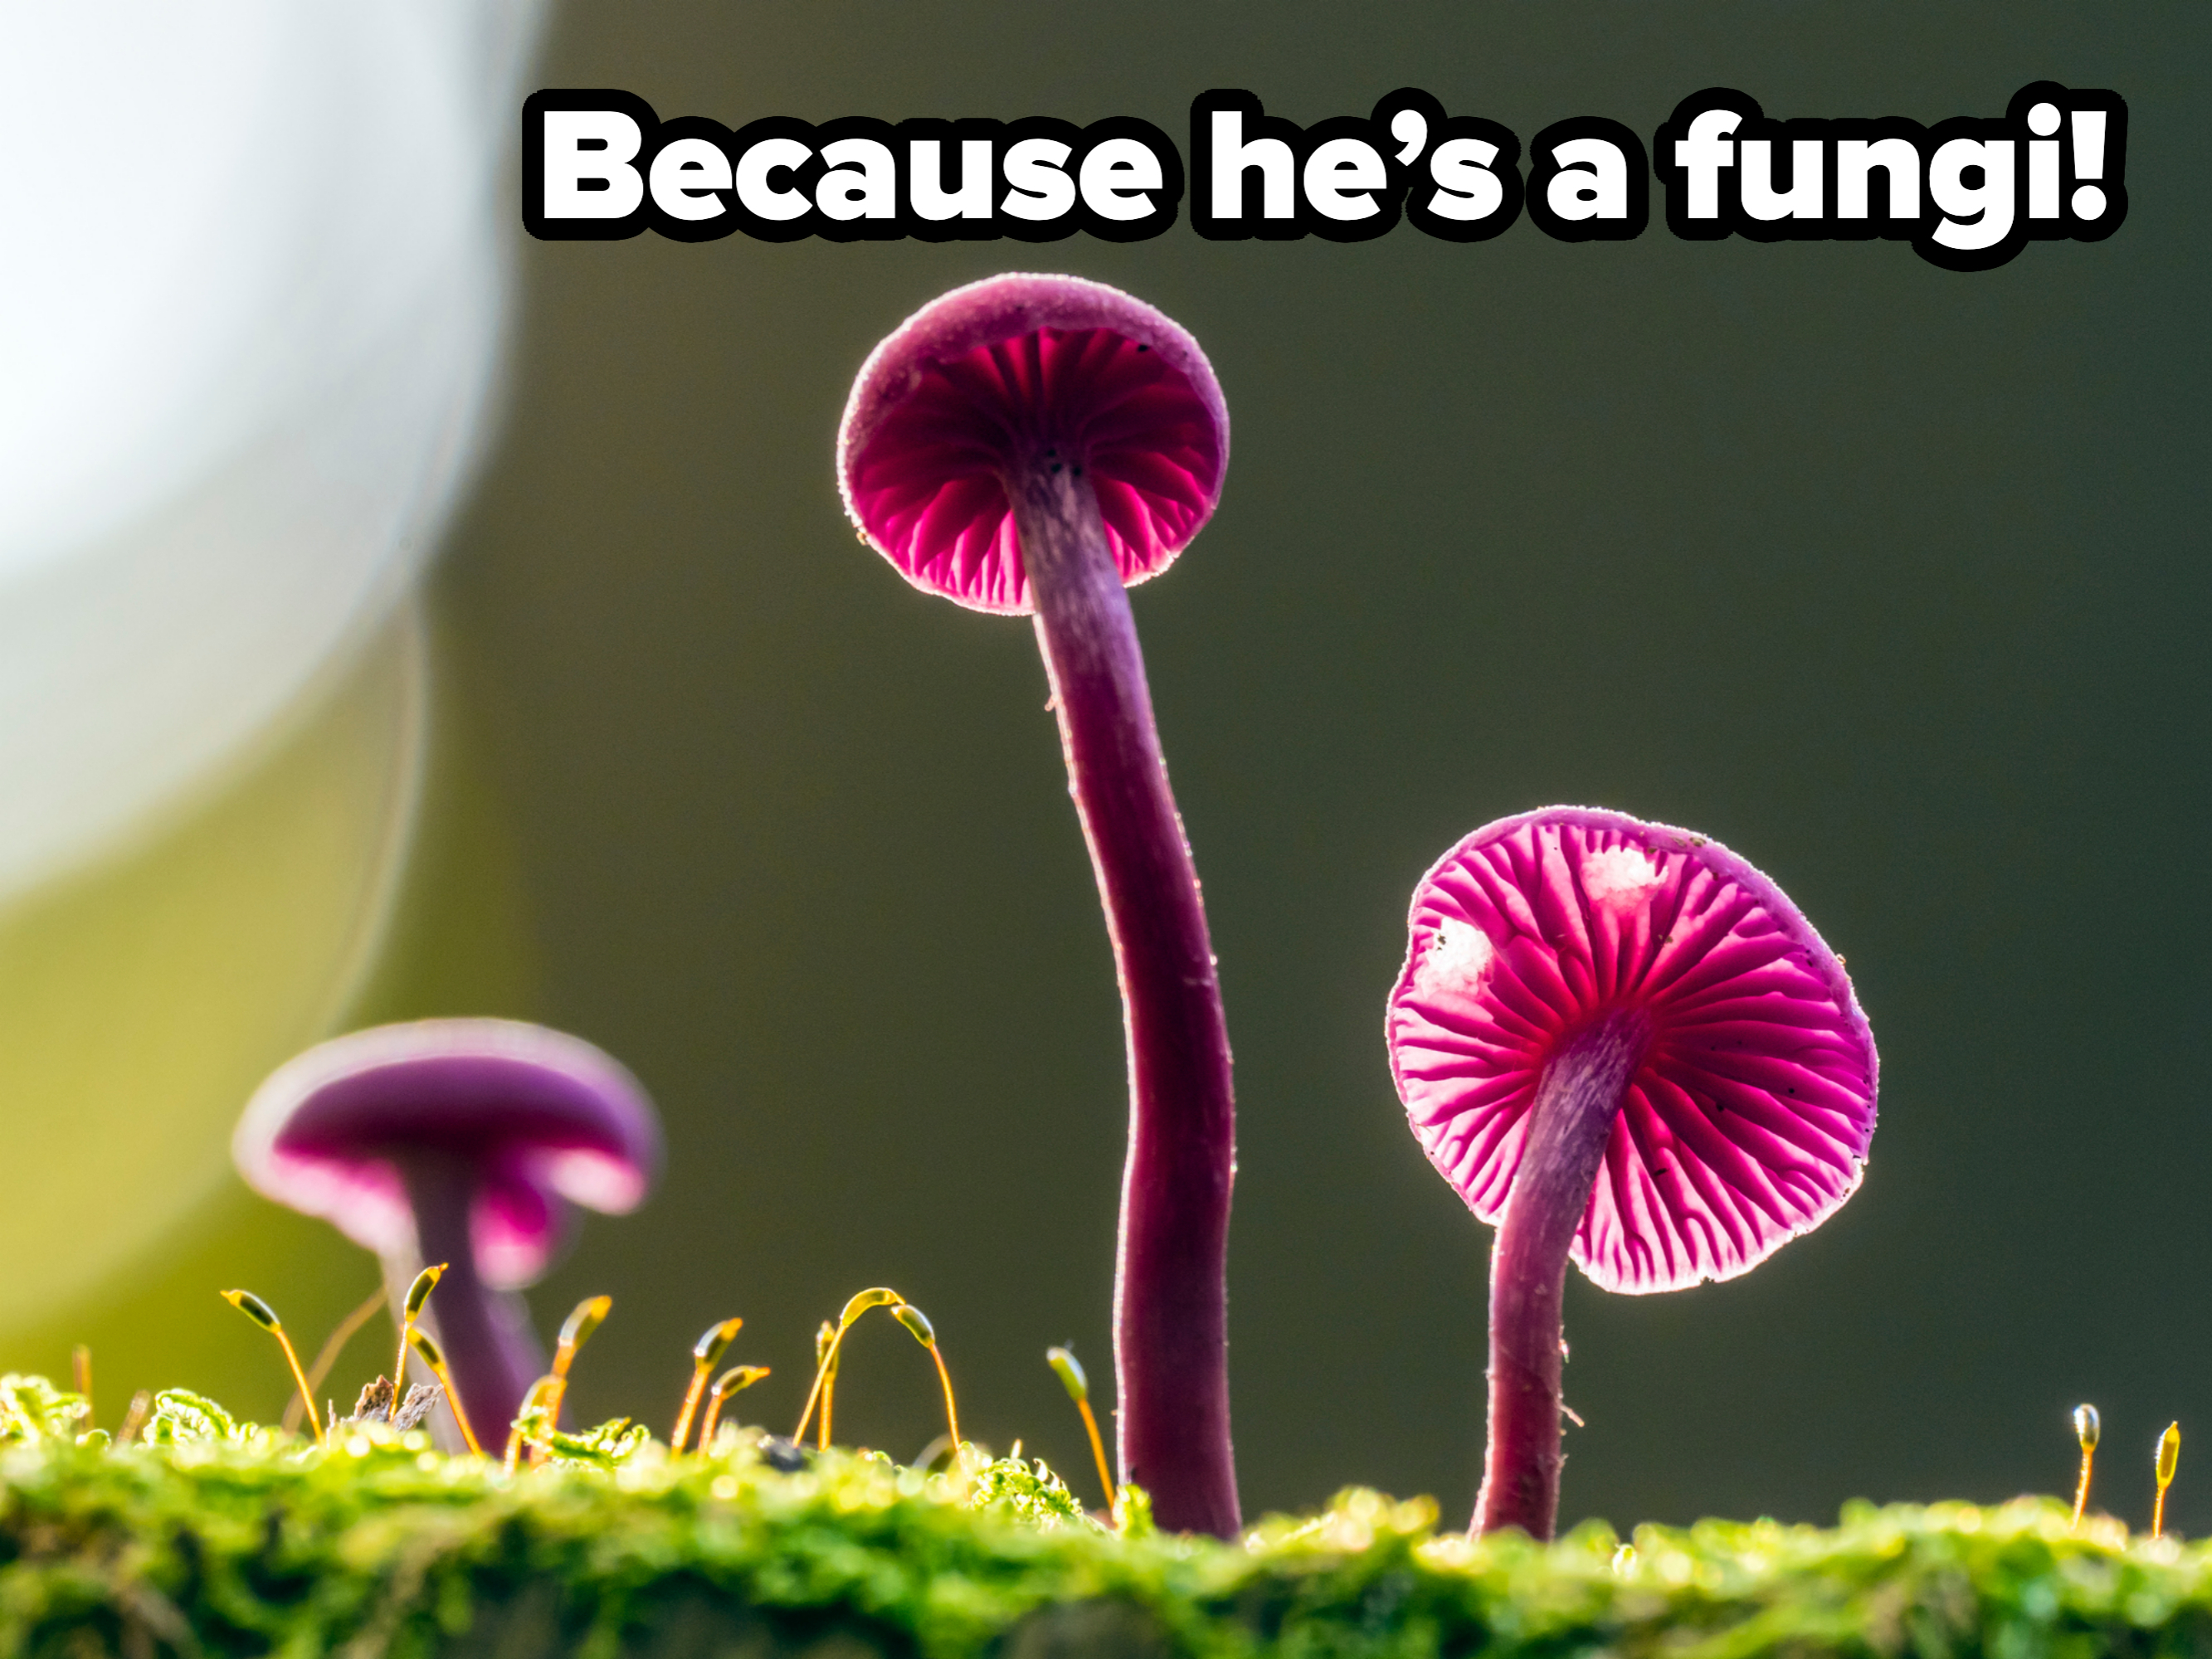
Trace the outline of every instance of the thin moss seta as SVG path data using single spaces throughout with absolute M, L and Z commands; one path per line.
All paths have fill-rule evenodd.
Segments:
M 447 1267 L 447 1262 L 425 1267 L 416 1274 L 403 1302 L 399 1322 L 398 1340 L 392 1376 L 396 1400 L 404 1389 L 407 1356 L 416 1322 L 427 1300 Z M 452 1388 L 446 1385 L 449 1400 L 453 1398 Z M 457 1401 L 453 1401 L 457 1415 L 459 1409 Z
M 483 1457 L 483 1451 L 447 1370 L 442 1352 L 428 1333 L 410 1321 L 405 1327 L 408 1343 L 428 1365 L 445 1393 L 446 1399 L 471 1453 Z
M 79 1432 L 89 1432 L 94 1426 L 92 1360 L 91 1350 L 88 1345 L 81 1343 L 73 1346 L 71 1355 L 72 1389 L 84 1400 L 83 1413 L 79 1423 Z
M 817 1372 L 793 1440 L 802 1443 L 818 1401 L 821 1410 L 818 1449 L 826 1449 L 830 1443 L 832 1399 L 839 1355 L 845 1334 L 861 1315 L 871 1309 L 902 1304 L 905 1298 L 890 1287 L 878 1286 L 862 1291 L 848 1300 L 833 1328 L 825 1322 L 826 1337 L 817 1334 Z
M 1116 1487 L 1108 1463 L 1097 1420 L 1088 1401 L 1087 1377 L 1080 1364 L 1068 1347 L 1057 1346 L 1048 1349 L 1046 1359 L 1078 1409 L 1084 1423 L 1108 1509 L 1111 1510 L 1116 1503 Z
M 118 1448 L 129 1445 L 143 1428 L 151 1412 L 154 1396 L 151 1390 L 141 1388 L 133 1395 L 113 1443 Z
M 2075 1407 L 2073 1421 L 2081 1454 L 2081 1459 L 2071 1524 L 2078 1528 L 2083 1516 L 2090 1489 L 2094 1454 L 2100 1436 L 2100 1420 L 2095 1406 L 2085 1403 Z
M 672 1454 L 682 1453 L 710 1374 L 744 1323 L 741 1317 L 732 1317 L 720 1322 L 702 1333 L 693 1347 L 693 1372 L 669 1442 Z
M 557 1430 L 570 1370 L 579 1350 L 609 1316 L 612 1304 L 612 1297 L 601 1293 L 584 1299 L 572 1310 L 559 1332 L 550 1373 L 554 1386 L 544 1404 L 548 1433 Z M 542 1443 L 532 1443 L 530 1457 L 533 1467 L 542 1462 L 545 1454 Z
M 306 1372 L 308 1388 L 319 1390 L 346 1346 L 386 1304 L 386 1293 L 380 1285 L 344 1317 L 326 1339 Z M 288 1431 L 295 1431 L 301 1414 L 301 1399 L 296 1395 L 287 1405 L 281 1425 Z
M 526 1439 L 527 1426 L 544 1419 L 546 1402 L 559 1387 L 561 1379 L 550 1373 L 537 1379 L 529 1389 L 512 1425 L 504 1451 L 503 1468 L 507 1474 L 516 1473 Z M 536 1437 L 531 1437 L 534 1454 L 536 1449 Z
M 726 1399 L 772 1375 L 771 1368 L 765 1366 L 740 1365 L 731 1368 L 716 1379 L 708 1392 L 706 1409 L 698 1434 L 697 1449 L 702 1455 L 710 1448 Z
M 2167 1490 L 2176 1474 L 2181 1437 L 2178 1421 L 2170 1424 L 2158 1443 L 2155 1456 L 2156 1492 L 2151 1536 L 2155 1539 L 2162 1535 L 2163 1509 Z
M 235 1289 L 221 1292 L 222 1297 L 276 1339 L 299 1389 L 299 1395 L 318 1443 L 325 1439 L 323 1423 L 313 1403 L 312 1390 L 294 1348 L 276 1315 L 264 1300 L 245 1290 Z
M 891 1309 L 892 1316 L 925 1347 L 934 1363 L 942 1387 L 947 1416 L 949 1441 L 956 1461 L 962 1445 L 953 1390 L 948 1370 L 932 1325 L 921 1310 L 902 1301 Z

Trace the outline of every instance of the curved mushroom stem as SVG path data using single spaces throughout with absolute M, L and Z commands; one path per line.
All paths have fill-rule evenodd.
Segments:
M 415 1152 L 397 1159 L 415 1218 L 418 1248 L 423 1261 L 449 1264 L 419 1322 L 433 1330 L 469 1419 L 494 1447 L 502 1445 L 532 1383 L 547 1370 L 544 1352 L 531 1326 L 526 1306 L 519 1296 L 485 1285 L 476 1267 L 469 1215 L 477 1184 L 474 1170 L 463 1158 Z M 416 1267 L 411 1264 L 391 1279 L 395 1306 L 411 1280 Z
M 1241 1525 L 1230 1431 L 1226 1347 L 1226 1246 L 1235 1152 L 1230 1050 L 1199 883 L 1166 776 L 1130 605 L 1089 479 L 1049 452 L 1006 478 L 1071 783 L 1099 886 L 1123 1000 L 1132 1098 L 1114 1304 L 1121 1478 L 1148 1489 L 1162 1527 L 1231 1537 Z
M 1491 1266 L 1488 1438 L 1485 1474 L 1471 1534 L 1516 1526 L 1540 1541 L 1551 1540 L 1555 1530 L 1561 1463 L 1562 1298 L 1571 1243 L 1587 1211 L 1610 1133 L 1650 1042 L 1648 1023 L 1632 1015 L 1617 1014 L 1598 1020 L 1563 1043 L 1546 1068 L 1531 1109 L 1527 1143 L 1493 1246 Z

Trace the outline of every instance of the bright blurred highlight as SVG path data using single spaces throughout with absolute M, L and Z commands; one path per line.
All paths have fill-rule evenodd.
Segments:
M 21 9 L 0 67 L 0 146 L 23 162 L 0 175 L 0 216 L 40 230 L 36 257 L 10 260 L 0 282 L 0 895 L 106 853 L 151 810 L 178 799 L 267 729 L 405 594 L 479 454 L 499 334 L 509 212 L 493 211 L 514 80 L 536 31 L 535 0 L 418 0 L 363 8 L 301 7 L 269 0 L 175 7 L 143 3 Z

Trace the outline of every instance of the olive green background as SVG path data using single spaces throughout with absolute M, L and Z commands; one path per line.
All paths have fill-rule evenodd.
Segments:
M 2075 1401 L 2105 1411 L 2103 1502 L 2145 1522 L 2152 1443 L 2170 1419 L 2212 1436 L 2212 1092 L 2207 1086 L 2205 212 L 2203 8 L 1794 4 L 909 6 L 810 3 L 577 6 L 556 18 L 535 84 L 628 88 L 668 116 L 1144 116 L 1183 143 L 1191 95 L 1236 85 L 1308 124 L 1412 83 L 1521 134 L 1586 112 L 1649 133 L 1687 93 L 1732 84 L 1778 115 L 1993 114 L 2028 80 L 2117 88 L 2130 102 L 2129 222 L 2104 245 L 2035 245 L 1997 272 L 1950 275 L 1894 245 L 1686 245 L 1655 227 L 1633 244 L 1565 246 L 1522 223 L 1493 243 L 1208 244 L 1183 225 L 1144 244 L 524 243 L 506 434 L 436 586 L 441 738 L 426 828 L 393 954 L 357 1020 L 428 1012 L 514 1012 L 580 1031 L 635 1068 L 665 1110 L 672 1157 L 659 1194 L 634 1218 L 592 1221 L 534 1301 L 544 1325 L 590 1291 L 617 1297 L 574 1395 L 587 1415 L 672 1413 L 694 1334 L 732 1311 L 748 1320 L 733 1356 L 777 1369 L 744 1403 L 786 1429 L 804 1391 L 815 1323 L 863 1285 L 891 1283 L 936 1320 L 973 1434 L 1042 1451 L 1090 1490 L 1079 1429 L 1041 1353 L 1073 1338 L 1103 1397 L 1125 1085 L 1113 975 L 1028 629 L 914 592 L 844 523 L 830 445 L 852 374 L 878 337 L 941 289 L 1003 268 L 1065 269 L 1125 286 L 1188 325 L 1212 356 L 1235 424 L 1226 493 L 1212 526 L 1136 603 L 1164 738 L 1208 900 L 1238 1066 L 1241 1159 L 1231 1260 L 1236 1431 L 1248 1510 L 1315 1503 L 1348 1481 L 1431 1492 L 1463 1520 L 1480 1457 L 1486 1239 L 1405 1133 L 1380 1037 L 1412 884 L 1448 844 L 1490 817 L 1553 802 L 1602 804 L 1713 834 L 1774 875 L 1850 963 L 1883 1053 L 1881 1116 L 1864 1188 L 1830 1223 L 1740 1282 L 1641 1300 L 1570 1279 L 1566 1518 L 1828 1517 L 1846 1497 L 1991 1498 L 2071 1486 Z M 114 1385 L 184 1381 L 273 1413 L 282 1375 L 212 1288 L 252 1282 L 314 1336 L 374 1282 L 350 1247 L 237 1193 L 167 1253 L 29 1340 L 24 1358 L 52 1368 L 88 1333 Z M 840 1431 L 908 1455 L 938 1424 L 927 1362 L 888 1322 L 857 1333 L 841 1395 Z M 2188 1441 L 2169 1513 L 2185 1531 L 2212 1529 L 2212 1441 Z

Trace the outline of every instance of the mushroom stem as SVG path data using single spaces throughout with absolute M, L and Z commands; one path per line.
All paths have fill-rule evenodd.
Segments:
M 1241 1525 L 1231 1438 L 1226 1354 L 1226 1245 L 1235 1151 L 1231 1054 L 1198 878 L 1167 779 L 1128 598 L 1108 543 L 1097 495 L 1076 454 L 1046 452 L 1006 477 L 1071 784 L 1098 884 L 1123 1000 L 1132 1097 L 1114 1303 L 1121 1478 L 1149 1489 L 1161 1527 L 1231 1537 Z
M 1609 1135 L 1650 1040 L 1648 1023 L 1632 1013 L 1615 1013 L 1601 1018 L 1563 1042 L 1544 1072 L 1530 1109 L 1527 1142 L 1493 1248 L 1491 1273 L 1488 1440 L 1485 1474 L 1471 1534 L 1517 1527 L 1540 1541 L 1555 1533 L 1561 1463 L 1562 1299 L 1570 1245 L 1587 1211 Z
M 477 1184 L 472 1166 L 463 1158 L 416 1152 L 397 1159 L 415 1218 L 418 1254 L 422 1260 L 449 1264 L 418 1323 L 433 1330 L 468 1419 L 501 1446 L 532 1382 L 547 1370 L 544 1352 L 531 1327 L 526 1306 L 517 1294 L 490 1288 L 479 1275 L 471 1235 L 471 1213 Z M 415 1273 L 411 1264 L 388 1277 L 397 1311 Z

